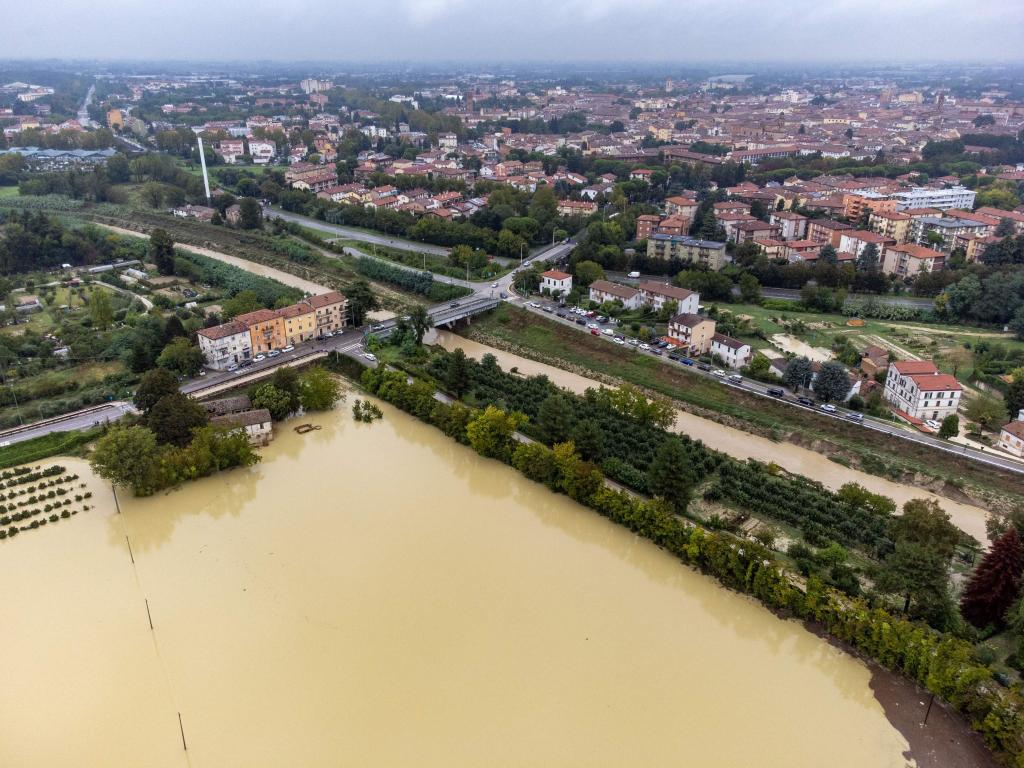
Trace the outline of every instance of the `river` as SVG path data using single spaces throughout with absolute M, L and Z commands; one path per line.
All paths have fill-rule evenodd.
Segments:
M 821 482 L 827 487 L 835 490 L 847 482 L 856 482 L 871 491 L 890 497 L 901 507 L 907 501 L 917 498 L 936 499 L 956 525 L 985 544 L 989 542 L 985 526 L 990 513 L 974 505 L 963 504 L 935 494 L 842 466 L 813 451 L 788 443 L 778 443 L 677 409 L 677 418 L 674 430 L 701 440 L 710 447 L 742 460 L 752 458 L 762 462 L 774 462 L 788 471 L 800 474 Z M 484 345 L 443 330 L 433 330 L 424 338 L 427 343 L 438 344 L 449 350 L 461 347 L 468 355 L 477 359 L 488 353 L 495 355 L 504 371 L 516 366 L 524 375 L 546 375 L 555 384 L 580 394 L 588 388 L 601 386 L 591 379 Z
M 906 766 L 907 740 L 892 726 L 872 692 L 868 667 L 814 635 L 683 565 L 648 542 L 445 437 L 438 431 L 383 403 L 384 421 L 356 424 L 346 408 L 308 418 L 323 429 L 300 437 L 284 424 L 257 467 L 220 474 L 147 499 L 120 498 L 121 514 L 94 478 L 95 510 L 0 543 L 0 616 L 0 765 L 18 767 L 144 765 L 230 768 L 237 766 L 717 766 L 872 768 Z M 66 463 L 85 478 L 89 467 L 69 459 Z

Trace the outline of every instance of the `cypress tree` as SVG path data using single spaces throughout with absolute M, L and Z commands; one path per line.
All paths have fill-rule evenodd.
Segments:
M 1024 569 L 1024 554 L 1016 528 L 1011 526 L 993 545 L 967 584 L 960 606 L 963 617 L 978 628 L 999 623 L 1018 596 L 1020 589 L 1021 574 Z

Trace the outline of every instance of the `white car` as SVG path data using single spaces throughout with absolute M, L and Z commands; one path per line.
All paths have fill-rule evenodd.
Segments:
M 537 302 L 531 302 L 530 305 L 531 307 L 535 308 L 539 308 L 542 306 Z
M 334 334 L 334 333 L 329 331 L 324 334 L 325 339 L 326 338 L 333 338 Z
M 641 350 L 650 350 L 651 348 L 649 344 L 645 343 L 642 343 L 638 345 Z
M 629 344 L 634 346 L 638 346 L 640 342 L 636 339 L 632 337 L 629 341 Z
M 834 405 L 826 403 L 821 405 L 820 408 L 823 411 L 829 413 L 835 413 L 837 409 Z
M 265 360 L 266 358 L 263 354 L 259 354 L 254 358 L 254 362 L 261 362 Z
M 370 353 L 365 353 L 363 357 L 372 362 L 376 361 L 376 358 L 374 354 Z
M 720 369 L 718 370 L 714 370 L 713 373 L 716 377 L 724 378 L 726 375 L 725 371 Z
M 278 356 L 281 354 L 280 350 L 274 350 L 270 351 L 267 356 L 271 358 Z
M 737 374 L 733 374 L 728 377 L 731 381 L 735 382 L 740 383 L 743 381 L 743 377 L 741 375 Z
M 609 328 L 605 328 L 602 333 L 607 336 L 612 336 L 614 333 L 613 329 Z
M 618 338 L 614 338 L 614 343 L 621 345 L 625 343 L 623 339 Z
M 492 283 L 491 287 L 493 288 L 497 288 L 499 287 L 499 283 L 495 282 L 496 283 Z
M 587 327 L 592 330 L 596 330 L 600 328 L 599 327 L 596 323 L 589 323 Z
M 289 344 L 280 350 L 283 352 L 289 352 L 294 350 L 294 345 Z
M 531 263 L 530 261 L 526 261 L 522 266 L 524 267 L 522 268 L 529 268 L 531 267 Z
M 234 372 L 238 370 L 239 366 L 237 364 L 233 364 L 229 366 L 227 370 L 230 372 Z
M 937 430 L 941 428 L 941 424 L 934 420 L 925 420 L 925 424 L 929 427 L 933 429 Z

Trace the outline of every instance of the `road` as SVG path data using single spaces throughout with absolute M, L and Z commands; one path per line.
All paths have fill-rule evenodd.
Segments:
M 361 230 L 330 224 L 293 213 L 273 209 L 265 206 L 263 212 L 264 217 L 269 219 L 278 218 L 329 234 L 335 237 L 340 237 L 383 246 L 387 246 L 444 257 L 448 257 L 448 250 L 442 247 L 414 242 L 399 238 L 390 238 L 385 235 L 380 235 L 368 233 Z
M 854 300 L 872 301 L 896 306 L 920 309 L 927 309 L 933 307 L 933 301 L 929 299 L 904 297 L 851 294 L 847 298 Z M 628 273 L 618 272 L 607 272 L 607 278 L 617 282 L 636 285 L 649 280 L 664 283 L 671 282 L 671 277 L 663 275 L 642 275 L 636 278 L 631 278 Z M 801 291 L 797 289 L 762 287 L 761 291 L 762 297 L 801 301 Z M 738 286 L 733 286 L 732 293 L 737 296 L 741 294 Z
M 57 431 L 81 431 L 91 428 L 97 422 L 102 423 L 106 421 L 114 422 L 121 418 L 125 413 L 134 411 L 134 406 L 129 405 L 112 405 L 102 410 L 94 410 L 90 412 L 55 422 L 44 424 L 7 436 L 0 437 L 0 445 L 19 442 L 51 433 Z
M 95 123 L 89 118 L 88 108 L 91 104 L 95 90 L 95 84 L 89 88 L 82 107 L 78 110 L 77 117 L 77 121 L 85 128 L 95 127 Z
M 899 438 L 947 452 L 962 455 L 985 464 L 1024 474 L 1024 464 L 998 455 L 994 452 L 980 451 L 926 435 L 900 423 L 864 416 L 862 422 L 853 421 L 856 412 L 840 406 L 833 414 L 822 410 L 818 402 L 809 405 L 799 403 L 795 394 L 784 389 L 781 398 L 767 394 L 769 389 L 782 387 L 742 377 L 737 380 L 730 380 L 727 374 L 740 375 L 736 372 L 724 371 L 719 375 L 715 375 L 715 369 L 701 370 L 695 365 L 686 365 L 680 360 L 672 360 L 667 355 L 673 351 L 671 346 L 661 349 L 655 347 L 645 350 L 632 344 L 615 321 L 597 323 L 595 318 L 585 318 L 581 315 L 571 314 L 569 308 L 560 309 L 549 301 L 535 300 L 523 303 L 524 309 L 546 315 L 550 319 L 570 326 L 582 333 L 594 332 L 607 342 L 634 349 L 638 353 L 661 357 L 665 364 L 687 368 L 688 373 L 712 378 L 725 386 L 730 386 L 798 408 L 814 411 L 820 416 L 841 420 L 852 429 L 871 429 Z M 616 341 L 616 334 L 621 338 L 621 343 Z M 807 391 L 806 396 L 813 394 Z

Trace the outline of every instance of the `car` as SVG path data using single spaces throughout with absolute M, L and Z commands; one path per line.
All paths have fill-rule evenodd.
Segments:
M 925 424 L 932 429 L 937 430 L 941 428 L 941 424 L 934 420 L 925 420 Z
M 324 335 L 325 338 L 333 338 L 335 334 L 333 333 L 335 332 L 326 332 Z
M 813 407 L 815 403 L 814 404 L 814 400 L 808 397 L 801 397 L 797 399 L 798 403 L 806 406 Z
M 774 397 L 780 397 L 778 398 L 784 397 L 784 391 L 780 388 L 771 388 L 767 390 L 767 394 Z
M 837 409 L 834 405 L 827 403 L 820 405 L 820 410 L 829 413 L 835 413 Z
M 604 316 L 599 316 L 595 319 L 598 323 L 603 324 L 608 322 L 608 318 Z
M 227 370 L 230 372 L 233 372 L 239 370 L 239 366 L 237 364 L 233 364 L 229 366 Z
M 713 375 L 717 377 L 724 378 L 726 375 L 725 371 L 720 369 L 717 369 L 713 371 Z
M 531 262 L 529 261 L 527 261 L 522 264 L 523 268 L 530 268 L 531 266 Z
M 650 350 L 651 348 L 649 344 L 647 343 L 640 343 L 638 347 L 642 350 Z
M 258 354 L 254 359 L 255 362 L 262 362 L 267 358 L 262 354 Z
M 528 305 L 534 308 L 540 308 L 541 305 L 537 302 L 532 302 Z
M 544 310 L 542 311 L 549 313 L 553 312 L 553 308 L 550 306 L 545 306 L 541 308 Z
M 567 316 L 565 312 L 560 311 L 556 313 L 556 316 L 560 318 L 566 318 Z
M 316 342 L 317 341 L 323 341 L 327 338 L 322 334 L 315 337 Z
M 591 334 L 594 335 L 600 336 L 600 331 L 593 327 L 590 331 Z
M 558 308 L 560 308 L 561 309 L 566 307 L 566 303 L 564 301 L 560 301 L 558 304 Z
M 615 338 L 614 341 L 614 343 L 622 345 L 623 343 L 624 345 L 624 340 L 620 338 Z
M 496 283 L 492 283 L 491 287 L 494 288 L 495 288 L 499 287 L 499 283 L 495 282 Z
M 658 347 L 662 349 L 664 349 L 668 348 L 669 344 L 669 342 L 663 340 L 659 342 L 658 343 Z
M 454 308 L 460 306 L 460 302 L 456 301 L 455 302 L 451 302 L 449 306 L 452 308 Z
M 615 338 L 619 340 L 625 341 L 625 338 L 623 334 L 619 333 L 617 333 L 616 335 L 615 333 Z
M 584 326 L 586 325 L 586 320 L 583 318 L 577 318 L 574 322 L 579 325 Z
M 653 349 L 652 352 L 655 356 L 662 356 L 663 354 L 662 350 L 658 349 Z
M 499 294 L 502 299 L 507 299 L 508 297 L 508 295 L 504 292 L 500 292 L 500 294 Z
M 590 323 L 589 325 L 588 323 L 588 328 L 592 329 L 593 330 L 597 329 L 600 327 L 595 323 Z
M 280 350 L 275 349 L 268 352 L 267 357 L 272 358 L 273 358 L 280 355 L 281 354 Z
M 280 350 L 283 352 L 290 352 L 294 350 L 294 345 L 289 344 Z
M 198 375 L 203 378 L 206 374 L 207 373 L 203 370 L 201 370 Z
M 859 423 L 863 422 L 864 418 L 863 414 L 855 412 L 848 412 L 843 414 L 844 418 Z
M 562 242 L 562 244 L 568 244 L 569 242 L 569 238 L 565 238 Z
M 738 374 L 733 374 L 728 377 L 730 381 L 737 382 L 735 383 L 740 383 L 743 381 L 743 377 Z
M 603 334 L 607 336 L 613 336 L 613 330 L 609 328 L 607 328 L 603 330 Z
M 639 278 L 641 273 L 637 271 L 633 271 L 628 273 L 628 277 L 633 278 Z
M 688 366 L 692 366 L 694 365 L 694 361 L 688 358 L 684 358 L 680 360 L 681 363 Z
M 384 326 L 383 324 L 376 324 L 372 326 L 372 330 L 381 330 L 385 327 Z
M 376 358 L 374 354 L 370 353 L 364 353 L 363 357 L 372 362 L 376 361 Z
M 251 366 L 255 363 L 254 362 L 253 360 L 245 360 L 239 364 L 239 368 L 246 368 Z
M 697 366 L 699 370 L 706 371 L 711 371 L 713 367 L 709 364 L 703 363 L 705 364 L 700 364 Z
M 594 318 L 597 316 L 595 311 L 590 311 L 586 313 L 586 317 L 590 318 Z
M 672 353 L 668 354 L 668 359 L 675 361 L 680 361 L 680 356 L 676 354 Z

